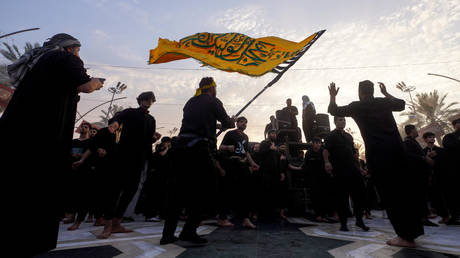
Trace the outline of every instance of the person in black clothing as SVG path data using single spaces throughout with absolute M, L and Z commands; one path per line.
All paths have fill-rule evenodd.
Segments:
M 313 210 L 315 214 L 315 220 L 319 222 L 334 222 L 329 219 L 327 215 L 335 210 L 329 205 L 333 202 L 331 184 L 332 183 L 330 174 L 326 173 L 324 159 L 323 155 L 324 149 L 322 141 L 319 137 L 312 137 L 312 147 L 307 152 L 302 167 L 297 167 L 290 165 L 290 169 L 305 171 L 305 182 L 311 187 L 311 201 Z
M 155 97 L 153 92 L 143 92 L 136 98 L 140 108 L 128 108 L 116 114 L 113 118 L 113 122 L 108 126 L 111 131 L 119 130 L 116 140 L 116 145 L 113 162 L 114 162 L 114 174 L 109 177 L 107 186 L 115 187 L 111 190 L 114 194 L 107 200 L 108 204 L 107 208 L 104 212 L 104 217 L 105 223 L 103 232 L 97 237 L 101 239 L 106 239 L 113 233 L 122 233 L 133 232 L 120 225 L 123 216 L 129 204 L 136 193 L 140 182 L 141 173 L 144 168 L 146 160 L 152 155 L 152 144 L 160 139 L 161 135 L 156 130 L 156 122 L 153 116 L 150 115 L 148 110 L 155 101 Z
M 313 127 L 315 119 L 316 112 L 315 105 L 310 100 L 308 96 L 304 95 L 302 98 L 303 103 L 302 122 L 302 127 L 306 141 L 306 142 L 310 142 L 314 136 L 313 133 Z
M 71 188 L 72 196 L 71 200 L 73 209 L 72 213 L 77 213 L 74 224 L 67 229 L 71 231 L 78 229 L 80 225 L 84 220 L 90 209 L 90 204 L 92 196 L 89 190 L 92 182 L 91 178 L 92 176 L 90 168 L 86 162 L 85 166 L 73 167 L 72 168 Z M 91 146 L 91 140 L 89 137 L 89 132 L 91 124 L 87 122 L 83 122 L 78 129 L 81 137 L 72 140 L 72 149 L 71 153 L 72 159 L 72 163 L 78 161 Z
M 186 207 L 188 216 L 182 231 L 179 236 L 180 240 L 200 245 L 207 244 L 207 240 L 199 236 L 196 231 L 202 219 L 203 212 L 210 204 L 209 198 L 215 193 L 210 193 L 210 189 L 216 185 L 214 161 L 212 153 L 216 148 L 216 128 L 226 129 L 235 127 L 235 120 L 229 117 L 226 112 L 221 101 L 216 96 L 216 85 L 212 77 L 205 77 L 200 82 L 197 90 L 195 96 L 188 100 L 183 109 L 183 117 L 179 137 L 174 147 L 172 157 L 174 166 L 173 170 L 177 178 L 177 184 L 172 189 L 176 198 L 170 202 L 176 204 L 175 207 L 170 207 L 164 225 L 162 238 L 159 243 L 163 245 L 174 242 L 178 240 L 174 235 L 176 229 L 181 208 Z M 217 121 L 222 123 L 218 126 Z
M 254 199 L 255 193 L 251 173 L 256 171 L 260 168 L 253 160 L 248 150 L 248 145 L 249 141 L 248 137 L 244 132 L 247 126 L 247 119 L 244 117 L 239 117 L 236 124 L 237 129 L 227 132 L 219 148 L 225 155 L 223 167 L 226 172 L 226 176 L 230 177 L 233 187 L 234 205 L 237 215 L 243 218 L 243 227 L 254 229 L 257 227 L 251 222 L 250 217 L 251 207 L 258 201 Z
M 276 131 L 272 130 L 268 133 L 268 138 L 260 143 L 258 158 L 260 162 L 259 177 L 259 187 L 260 195 L 258 204 L 261 216 L 272 217 L 277 206 L 276 200 L 278 200 L 277 192 L 276 190 L 280 181 L 284 181 L 285 175 L 280 173 L 280 154 L 279 150 L 285 150 L 285 146 L 276 146 L 276 140 L 277 138 Z
M 166 136 L 161 139 L 161 143 L 157 145 L 149 164 L 151 165 L 148 171 L 147 177 L 143 185 L 135 210 L 137 214 L 142 213 L 145 217 L 145 221 L 154 222 L 160 221 L 160 217 L 164 217 L 164 213 L 167 203 L 166 188 L 168 177 L 170 176 L 172 167 L 170 151 L 171 147 L 171 138 Z
M 371 172 L 382 203 L 398 237 L 388 240 L 386 244 L 405 247 L 415 247 L 415 239 L 424 233 L 422 222 L 420 221 L 413 201 L 417 196 L 411 187 L 412 175 L 407 166 L 407 158 L 402 140 L 397 128 L 392 112 L 405 110 L 405 102 L 390 95 L 383 83 L 379 83 L 381 91 L 385 98 L 374 98 L 374 87 L 372 82 L 367 80 L 359 83 L 359 95 L 360 101 L 353 102 L 348 105 L 339 107 L 336 103 L 336 96 L 339 90 L 332 82 L 329 87 L 330 101 L 328 112 L 332 115 L 337 116 L 352 117 L 358 126 L 365 144 L 367 165 Z
M 419 211 L 420 217 L 423 222 L 424 226 L 439 226 L 428 219 L 429 212 L 427 195 L 428 191 L 428 185 L 430 176 L 430 166 L 434 166 L 434 162 L 428 153 L 424 154 L 423 150 L 419 143 L 418 143 L 416 139 L 418 136 L 418 131 L 414 125 L 409 124 L 404 127 L 406 135 L 404 142 L 409 160 L 409 168 L 414 174 L 413 179 L 413 183 L 418 190 L 418 198 L 413 201 L 419 202 Z
M 109 200 L 113 194 L 113 188 L 104 188 L 100 186 L 107 184 L 107 179 L 113 175 L 113 160 L 116 144 L 116 136 L 114 132 L 109 129 L 109 127 L 105 127 L 97 131 L 99 132 L 91 139 L 89 147 L 79 160 L 74 162 L 72 166 L 73 168 L 78 169 L 90 159 L 94 167 L 92 179 L 91 189 L 85 189 L 91 192 L 93 208 L 95 220 L 94 226 L 104 226 L 103 213 L 107 209 L 106 205 L 108 204 L 107 200 Z M 109 119 L 109 124 L 113 123 L 113 119 Z
M 427 146 L 423 150 L 423 154 L 430 157 L 434 163 L 431 167 L 431 174 L 430 183 L 432 190 L 432 196 L 431 200 L 433 206 L 436 211 L 437 215 L 441 216 L 439 223 L 444 223 L 448 221 L 449 216 L 448 211 L 446 205 L 445 191 L 447 184 L 446 177 L 445 154 L 445 150 L 442 148 L 435 145 L 436 138 L 434 133 L 430 132 L 423 133 L 423 138 Z
M 455 118 L 452 122 L 455 131 L 444 136 L 442 143 L 446 151 L 447 178 L 447 182 L 449 182 L 447 189 L 446 198 L 447 205 L 450 213 L 450 219 L 445 223 L 448 225 L 459 225 L 460 223 L 458 220 L 460 215 L 460 191 L 458 186 L 458 182 L 460 182 L 460 167 L 459 163 L 460 151 L 460 118 Z
M 59 200 L 64 190 L 58 188 L 66 186 L 64 173 L 70 166 L 70 154 L 75 121 L 77 104 L 80 92 L 89 93 L 101 88 L 103 84 L 100 80 L 95 78 L 91 79 L 87 73 L 79 54 L 81 44 L 78 40 L 67 34 L 62 33 L 53 36 L 40 47 L 28 52 L 16 62 L 9 66 L 11 77 L 13 84 L 17 86 L 9 104 L 0 119 L 0 140 L 1 144 L 0 157 L 4 182 L 12 183 L 11 187 L 6 188 L 1 201 L 4 210 L 15 212 L 15 219 L 22 223 L 8 223 L 3 232 L 9 236 L 4 244 L 7 248 L 11 248 L 17 256 L 33 256 L 52 249 L 56 247 L 57 237 L 64 200 Z M 17 239 L 26 237 L 32 239 L 26 248 L 17 248 Z M 32 222 L 30 216 L 31 210 L 34 214 Z M 21 162 L 17 162 L 18 157 L 22 158 Z M 31 148 L 31 144 L 40 148 Z
M 277 122 L 275 117 L 276 116 L 272 115 L 270 117 L 270 123 L 269 123 L 265 126 L 264 135 L 264 139 L 266 139 L 269 131 L 272 130 L 276 130 L 274 131 L 278 130 L 277 126 Z
M 293 106 L 292 105 L 292 101 L 289 97 L 286 101 L 286 104 L 287 106 L 283 108 L 283 111 L 287 111 L 290 114 L 291 118 L 291 128 L 297 128 L 298 124 L 296 116 L 298 115 L 298 111 L 297 107 Z
M 353 208 L 356 221 L 356 225 L 365 231 L 370 229 L 363 223 L 363 210 L 364 202 L 363 197 L 365 193 L 364 183 L 362 179 L 359 165 L 359 161 L 355 156 L 356 150 L 354 146 L 353 137 L 344 130 L 346 121 L 344 117 L 335 116 L 334 121 L 336 128 L 326 137 L 323 155 L 325 162 L 325 169 L 327 173 L 332 173 L 337 189 L 337 211 L 341 225 L 340 231 L 348 231 L 347 223 L 348 211 L 349 211 L 348 202 L 350 195 L 353 202 Z

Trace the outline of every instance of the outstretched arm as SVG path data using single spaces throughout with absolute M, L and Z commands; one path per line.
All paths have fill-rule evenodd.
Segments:
M 348 117 L 352 115 L 351 108 L 348 106 L 340 106 L 342 107 L 337 106 L 336 101 L 336 97 L 338 93 L 340 88 L 336 88 L 335 83 L 331 82 L 329 87 L 330 101 L 328 108 L 328 112 L 332 115 L 335 116 Z

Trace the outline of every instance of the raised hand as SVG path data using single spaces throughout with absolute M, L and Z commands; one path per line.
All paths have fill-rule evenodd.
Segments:
M 329 88 L 329 90 L 330 96 L 331 96 L 335 97 L 338 93 L 340 88 L 338 87 L 337 89 L 335 83 L 333 82 L 331 82 L 328 88 Z
M 378 82 L 380 89 L 381 93 L 385 96 L 389 95 L 388 94 L 387 90 L 386 89 L 386 85 L 385 87 L 384 83 L 380 82 Z

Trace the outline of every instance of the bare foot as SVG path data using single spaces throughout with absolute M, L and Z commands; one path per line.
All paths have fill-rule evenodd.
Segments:
M 96 237 L 99 239 L 106 239 L 110 237 L 111 233 L 111 226 L 109 227 L 104 227 L 104 228 L 103 232 L 99 235 Z
M 250 218 L 245 218 L 243 221 L 243 227 L 251 229 L 256 229 L 256 226 L 248 219 Z
M 437 222 L 440 224 L 444 224 L 450 219 L 447 217 L 445 217 L 443 218 Z
M 61 221 L 65 224 L 68 224 L 76 222 L 75 221 L 75 219 L 74 214 L 68 213 L 66 215 L 65 213 L 65 218 Z
M 81 223 L 80 222 L 76 222 L 71 226 L 66 229 L 70 231 L 76 230 L 78 229 Z
M 389 245 L 393 246 L 404 247 L 411 248 L 415 248 L 416 246 L 415 242 L 413 241 L 406 240 L 400 237 L 396 237 L 392 239 L 387 241 L 386 243 Z
M 217 224 L 221 227 L 232 227 L 235 225 L 232 223 L 227 219 L 223 220 L 219 219 L 217 222 Z
M 286 219 L 287 218 L 284 213 L 284 211 L 282 208 L 280 211 L 280 216 L 282 219 Z
M 111 233 L 128 233 L 133 232 L 133 230 L 127 229 L 124 227 L 120 225 L 113 225 L 112 228 Z
M 96 219 L 94 224 L 92 225 L 95 226 L 104 226 L 105 224 L 105 222 L 103 218 L 99 218 L 97 219 Z
M 88 223 L 92 223 L 94 221 L 93 216 L 88 216 L 88 217 L 85 222 Z

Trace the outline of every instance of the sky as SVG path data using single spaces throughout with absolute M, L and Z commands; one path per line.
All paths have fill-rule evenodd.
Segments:
M 289 71 L 284 74 L 280 81 L 260 96 L 242 115 L 248 119 L 247 133 L 251 141 L 262 141 L 265 126 L 269 121 L 269 116 L 285 106 L 285 99 L 290 98 L 301 111 L 302 96 L 307 94 L 315 104 L 318 113 L 326 113 L 329 99 L 328 86 L 331 81 L 341 88 L 337 100 L 340 106 L 358 99 L 357 88 L 359 81 L 366 80 L 385 83 L 389 92 L 395 96 L 408 100 L 408 95 L 396 89 L 395 85 L 402 81 L 416 88 L 415 93 L 429 92 L 436 89 L 443 94 L 448 93 L 447 102 L 460 101 L 460 82 L 426 74 L 434 73 L 460 79 L 460 0 L 394 0 L 380 1 L 360 0 L 338 1 L 289 1 L 247 1 L 199 1 L 87 0 L 61 1 L 53 0 L 31 1 L 17 1 L 7 0 L 1 2 L 3 11 L 0 20 L 0 35 L 37 26 L 40 30 L 17 34 L 0 41 L 24 47 L 25 42 L 43 42 L 55 34 L 64 32 L 72 35 L 80 40 L 82 44 L 80 55 L 91 76 L 106 78 L 104 89 L 90 94 L 82 94 L 77 110 L 82 114 L 112 97 L 106 89 L 121 81 L 129 87 L 117 97 L 128 97 L 113 104 L 137 108 L 136 98 L 142 91 L 154 91 L 157 101 L 149 110 L 157 122 L 158 131 L 165 136 L 175 127 L 180 128 L 183 105 L 194 93 L 202 76 L 212 76 L 217 84 L 217 95 L 222 101 L 229 115 L 235 114 L 276 75 L 270 73 L 258 78 L 235 73 L 230 73 L 203 67 L 196 61 L 190 59 L 161 64 L 147 65 L 149 50 L 155 48 L 159 37 L 177 41 L 184 37 L 200 32 L 211 32 L 215 33 L 236 32 L 253 37 L 275 36 L 297 42 L 322 29 L 328 30 Z M 83 118 L 91 122 L 99 121 L 100 109 L 96 109 Z M 346 123 L 353 131 L 360 132 L 353 121 L 349 118 Z M 399 123 L 406 118 L 395 112 L 395 118 Z M 375 96 L 382 96 L 377 87 Z M 0 63 L 9 63 L 4 59 L 0 58 Z M 358 132 L 354 137 L 360 139 Z M 301 125 L 301 115 L 298 120 Z

